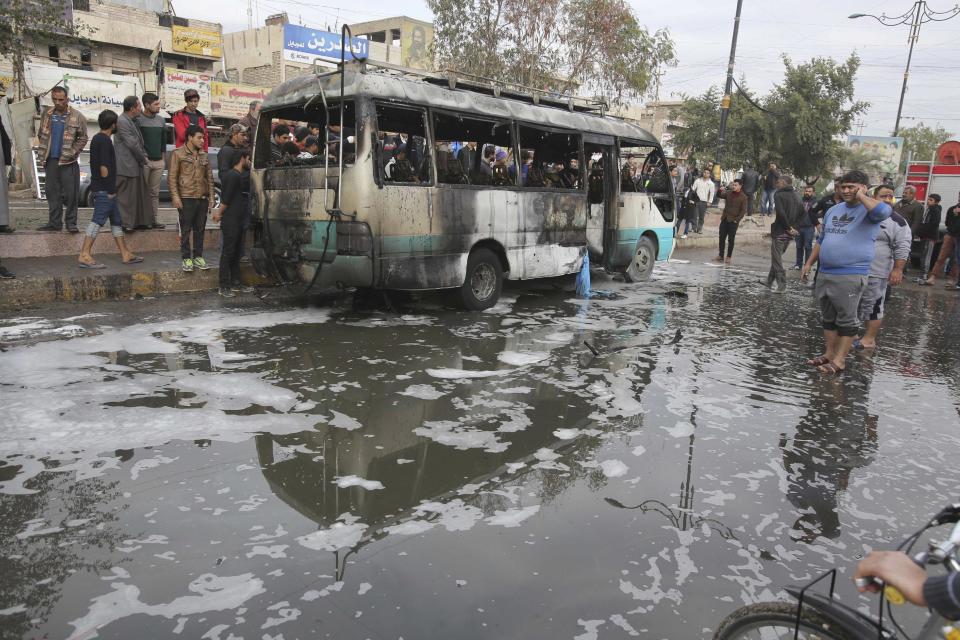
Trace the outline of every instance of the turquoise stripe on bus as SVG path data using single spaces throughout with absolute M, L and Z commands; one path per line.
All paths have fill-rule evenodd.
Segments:
M 647 229 L 635 228 L 618 229 L 617 234 L 617 244 L 631 253 L 633 252 L 641 236 L 644 232 L 651 231 L 657 236 L 658 244 L 658 254 L 656 260 L 661 261 L 668 260 L 674 241 L 673 227 L 660 227 Z

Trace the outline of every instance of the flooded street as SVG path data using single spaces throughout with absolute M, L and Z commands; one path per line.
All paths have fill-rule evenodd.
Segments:
M 859 603 L 848 577 L 865 550 L 892 547 L 956 494 L 960 481 L 960 357 L 956 332 L 960 295 L 903 288 L 894 293 L 876 356 L 854 355 L 841 379 L 824 378 L 802 362 L 820 353 L 819 320 L 810 292 L 792 283 L 787 296 L 772 295 L 757 284 L 762 269 L 712 267 L 695 260 L 659 265 L 653 281 L 640 285 L 595 280 L 601 295 L 584 302 L 548 283 L 507 288 L 499 305 L 484 313 L 457 312 L 430 298 L 394 312 L 358 309 L 349 300 L 309 307 L 190 298 L 78 307 L 53 319 L 20 316 L 0 322 L 0 400 L 0 635 L 4 638 L 436 638 L 708 638 L 721 620 L 741 604 L 786 596 L 782 588 L 835 566 L 843 570 L 841 596 Z

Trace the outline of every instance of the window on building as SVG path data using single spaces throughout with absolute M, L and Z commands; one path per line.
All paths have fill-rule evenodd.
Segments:
M 529 188 L 552 188 L 574 190 L 581 190 L 583 182 L 582 176 L 581 135 L 570 132 L 559 132 L 521 124 L 519 131 L 522 163 L 521 170 L 522 185 Z
M 515 186 L 516 164 L 513 157 L 513 141 L 512 128 L 509 122 L 478 118 L 459 114 L 434 113 L 434 133 L 438 182 L 449 184 L 469 184 L 499 186 Z
M 261 113 L 257 130 L 254 157 L 254 168 L 322 166 L 328 163 L 330 167 L 337 167 L 341 156 L 341 144 L 344 167 L 352 166 L 356 159 L 356 122 L 355 105 L 351 100 L 344 104 L 344 125 L 341 130 L 339 105 L 331 104 L 329 111 L 329 126 L 325 129 L 326 118 L 320 104 L 314 104 L 305 109 L 301 106 L 293 106 Z M 316 147 L 309 146 L 313 141 L 312 137 L 316 138 Z
M 48 45 L 48 56 L 50 60 L 54 62 L 59 63 L 60 59 L 59 50 L 58 46 L 54 45 Z
M 74 10 L 86 11 L 90 11 L 89 4 L 89 0 L 73 0 L 73 3 L 72 3 Z
M 379 104 L 376 109 L 378 133 L 378 162 L 379 180 L 387 184 L 432 184 L 431 153 L 427 139 L 425 110 L 420 108 L 408 108 Z
M 87 70 L 92 70 L 92 54 L 90 49 L 85 48 L 81 50 L 80 58 L 82 69 Z

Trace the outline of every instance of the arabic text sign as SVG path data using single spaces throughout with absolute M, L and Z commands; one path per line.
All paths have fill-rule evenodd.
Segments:
M 172 47 L 174 51 L 210 57 L 222 57 L 222 38 L 219 32 L 212 30 L 172 25 Z
M 133 76 L 108 75 L 89 71 L 73 70 L 47 65 L 28 64 L 26 66 L 26 78 L 28 86 L 36 94 L 47 93 L 40 99 L 43 105 L 53 105 L 48 90 L 56 84 L 63 84 L 68 87 L 70 104 L 89 120 L 95 121 L 102 110 L 111 109 L 119 114 L 123 111 L 122 104 L 124 98 L 131 95 L 140 96 L 143 91 L 139 79 Z
M 286 60 L 305 63 L 311 63 L 318 59 L 329 61 L 339 60 L 341 56 L 341 36 L 337 34 L 308 28 L 297 25 L 285 24 L 284 29 L 284 35 L 283 56 Z M 368 57 L 368 40 L 361 38 L 352 38 L 350 45 L 346 52 L 346 60 Z
M 270 90 L 263 87 L 216 82 L 211 84 L 211 114 L 216 116 L 240 119 L 248 113 L 250 103 L 255 100 L 261 101 L 265 99 Z
M 163 109 L 172 114 L 184 107 L 184 92 L 189 89 L 193 89 L 198 92 L 200 99 L 198 110 L 207 115 L 211 114 L 211 76 L 183 70 L 165 70 L 162 103 Z

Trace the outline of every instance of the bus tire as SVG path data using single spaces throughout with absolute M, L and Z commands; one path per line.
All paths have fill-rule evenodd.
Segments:
M 634 254 L 629 265 L 625 268 L 624 275 L 626 281 L 632 283 L 649 280 L 653 272 L 654 266 L 656 261 L 657 251 L 656 245 L 652 239 L 646 236 L 642 236 L 639 240 Z
M 468 259 L 464 282 L 460 289 L 460 302 L 465 309 L 475 311 L 483 310 L 493 306 L 498 300 L 502 289 L 503 277 L 502 265 L 497 255 L 490 250 L 482 247 L 472 251 Z

